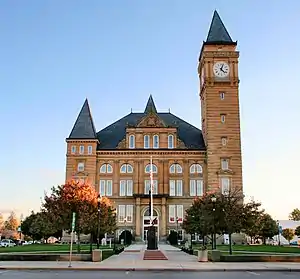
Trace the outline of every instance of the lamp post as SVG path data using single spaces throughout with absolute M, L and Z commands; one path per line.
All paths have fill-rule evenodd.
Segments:
M 101 211 L 100 213 L 101 197 L 99 193 L 97 200 L 97 204 L 98 216 L 98 221 L 97 236 L 97 249 L 101 248 L 100 247 L 100 215 Z
M 192 250 L 193 240 L 193 235 L 195 238 L 195 233 L 191 233 L 191 248 Z M 193 215 L 191 216 L 193 220 L 193 224 L 194 222 L 194 220 L 195 216 Z
M 22 226 L 23 218 L 23 214 L 21 214 L 20 219 L 19 235 L 20 240 L 19 243 L 21 246 L 22 244 Z
M 114 233 L 114 248 L 113 248 L 115 252 L 116 248 L 116 228 L 115 226 Z M 114 215 L 116 223 L 117 223 L 117 209 L 115 209 L 115 211 Z
M 126 231 L 126 225 L 127 219 L 125 216 L 124 220 L 124 224 L 125 228 L 124 233 L 124 244 L 126 245 L 127 238 L 126 237 L 127 232 Z
M 215 196 L 212 196 L 211 199 L 213 206 L 213 231 L 212 244 L 212 248 L 213 250 L 216 249 L 216 235 L 215 222 L 215 218 L 216 204 L 216 200 L 217 200 Z
M 177 246 L 179 241 L 178 227 L 178 223 L 179 219 L 177 215 L 176 220 L 176 224 L 177 238 Z
M 280 238 L 282 227 L 280 225 L 279 220 L 277 220 L 278 235 L 278 246 L 282 245 L 281 244 L 280 242 Z

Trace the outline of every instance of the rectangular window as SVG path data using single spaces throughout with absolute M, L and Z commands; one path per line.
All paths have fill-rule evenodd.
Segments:
M 133 194 L 133 181 L 131 180 L 120 180 L 120 196 L 132 196 Z
M 221 180 L 221 186 L 222 194 L 225 195 L 229 193 L 230 187 L 230 179 L 227 177 L 222 177 Z
M 154 149 L 158 149 L 159 147 L 159 136 L 158 135 L 154 135 L 153 138 L 153 147 Z
M 112 196 L 113 188 L 112 190 L 113 186 L 112 180 L 100 180 L 99 183 L 100 195 L 103 196 Z
M 126 196 L 126 184 L 127 186 L 126 180 L 120 180 L 120 191 L 119 195 L 122 196 Z
M 176 213 L 176 206 L 174 205 L 169 205 L 169 223 L 175 223 L 176 221 L 175 219 L 176 215 L 175 217 Z
M 225 96 L 225 92 L 220 92 L 220 99 L 223 100 L 224 100 Z
M 126 221 L 130 223 L 133 222 L 133 205 L 127 205 L 126 208 Z
M 81 145 L 79 149 L 79 154 L 84 154 L 84 146 Z
M 170 180 L 169 185 L 170 189 L 169 194 L 171 196 L 182 196 L 183 194 L 183 184 L 182 180 Z
M 132 196 L 133 194 L 133 181 L 131 180 L 127 180 L 127 196 Z
M 144 138 L 144 148 L 146 149 L 150 148 L 150 139 L 149 135 L 145 135 Z
M 203 180 L 201 179 L 195 179 L 197 180 L 192 179 L 191 181 L 190 179 L 190 196 L 202 196 L 203 194 Z
M 220 116 L 222 124 L 223 123 L 225 123 L 225 117 L 226 119 L 225 114 L 221 114 Z
M 84 163 L 83 162 L 79 162 L 77 167 L 77 171 L 79 172 L 83 172 L 84 170 Z
M 135 136 L 134 135 L 130 135 L 129 138 L 129 147 L 130 149 L 134 149 L 135 147 Z
M 119 222 L 124 222 L 126 215 L 125 216 L 126 212 L 126 206 L 124 205 L 119 205 L 118 212 L 118 218 Z
M 144 191 L 145 190 L 144 194 L 149 194 L 150 186 L 150 180 L 145 180 L 145 187 Z M 158 194 L 158 182 L 157 180 L 153 180 L 153 194 Z
M 221 137 L 221 142 L 222 146 L 226 146 L 227 144 L 227 137 Z
M 76 152 L 76 146 L 72 146 L 71 149 L 71 154 L 75 154 Z
M 93 149 L 91 145 L 89 146 L 88 147 L 88 155 L 92 155 L 92 153 Z
M 174 136 L 172 135 L 168 135 L 168 149 L 173 149 L 174 147 Z
M 184 212 L 183 207 L 183 205 L 177 205 L 176 208 L 176 221 L 177 219 L 178 223 L 182 223 L 183 221 L 183 217 L 184 213 L 183 210 Z
M 221 169 L 224 170 L 228 170 L 229 168 L 229 160 L 227 159 L 222 159 L 221 162 Z

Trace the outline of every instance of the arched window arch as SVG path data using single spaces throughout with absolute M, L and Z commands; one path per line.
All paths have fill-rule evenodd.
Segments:
M 111 165 L 109 164 L 103 164 L 100 168 L 100 173 L 113 173 L 113 169 Z
M 159 147 L 159 135 L 154 135 L 153 138 L 153 147 L 154 149 L 158 149 Z
M 129 147 L 130 149 L 134 149 L 135 147 L 135 136 L 134 135 L 130 135 L 129 138 Z
M 148 164 L 145 168 L 145 173 L 150 173 L 151 168 L 151 164 Z M 152 164 L 152 171 L 153 173 L 157 173 L 158 172 L 157 167 L 156 165 Z
M 132 165 L 128 164 L 123 164 L 120 168 L 120 172 L 123 173 L 133 173 L 133 169 Z
M 191 174 L 198 173 L 196 174 L 202 173 L 202 166 L 199 164 L 192 164 L 190 167 L 190 172 Z
M 172 173 L 178 173 L 176 174 L 182 173 L 182 169 L 181 165 L 176 163 L 177 164 L 172 164 L 170 167 L 169 172 Z
M 174 136 L 170 134 L 169 136 L 168 134 L 168 147 L 169 149 L 173 149 L 174 147 Z

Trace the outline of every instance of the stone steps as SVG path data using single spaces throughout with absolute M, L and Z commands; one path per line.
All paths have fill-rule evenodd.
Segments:
M 145 250 L 143 260 L 168 260 L 168 258 L 159 250 L 153 250 L 155 251 L 149 250 Z

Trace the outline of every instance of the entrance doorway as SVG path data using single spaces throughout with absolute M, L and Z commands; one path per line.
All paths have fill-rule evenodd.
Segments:
M 151 218 L 149 212 L 149 210 L 146 210 L 144 215 L 143 218 L 143 241 L 147 242 L 145 241 L 147 241 L 148 230 L 150 226 L 151 228 Z M 154 224 L 155 228 L 156 226 L 157 235 L 157 239 L 159 242 L 159 218 L 158 213 L 154 208 L 153 210 L 153 218 L 155 219 Z

